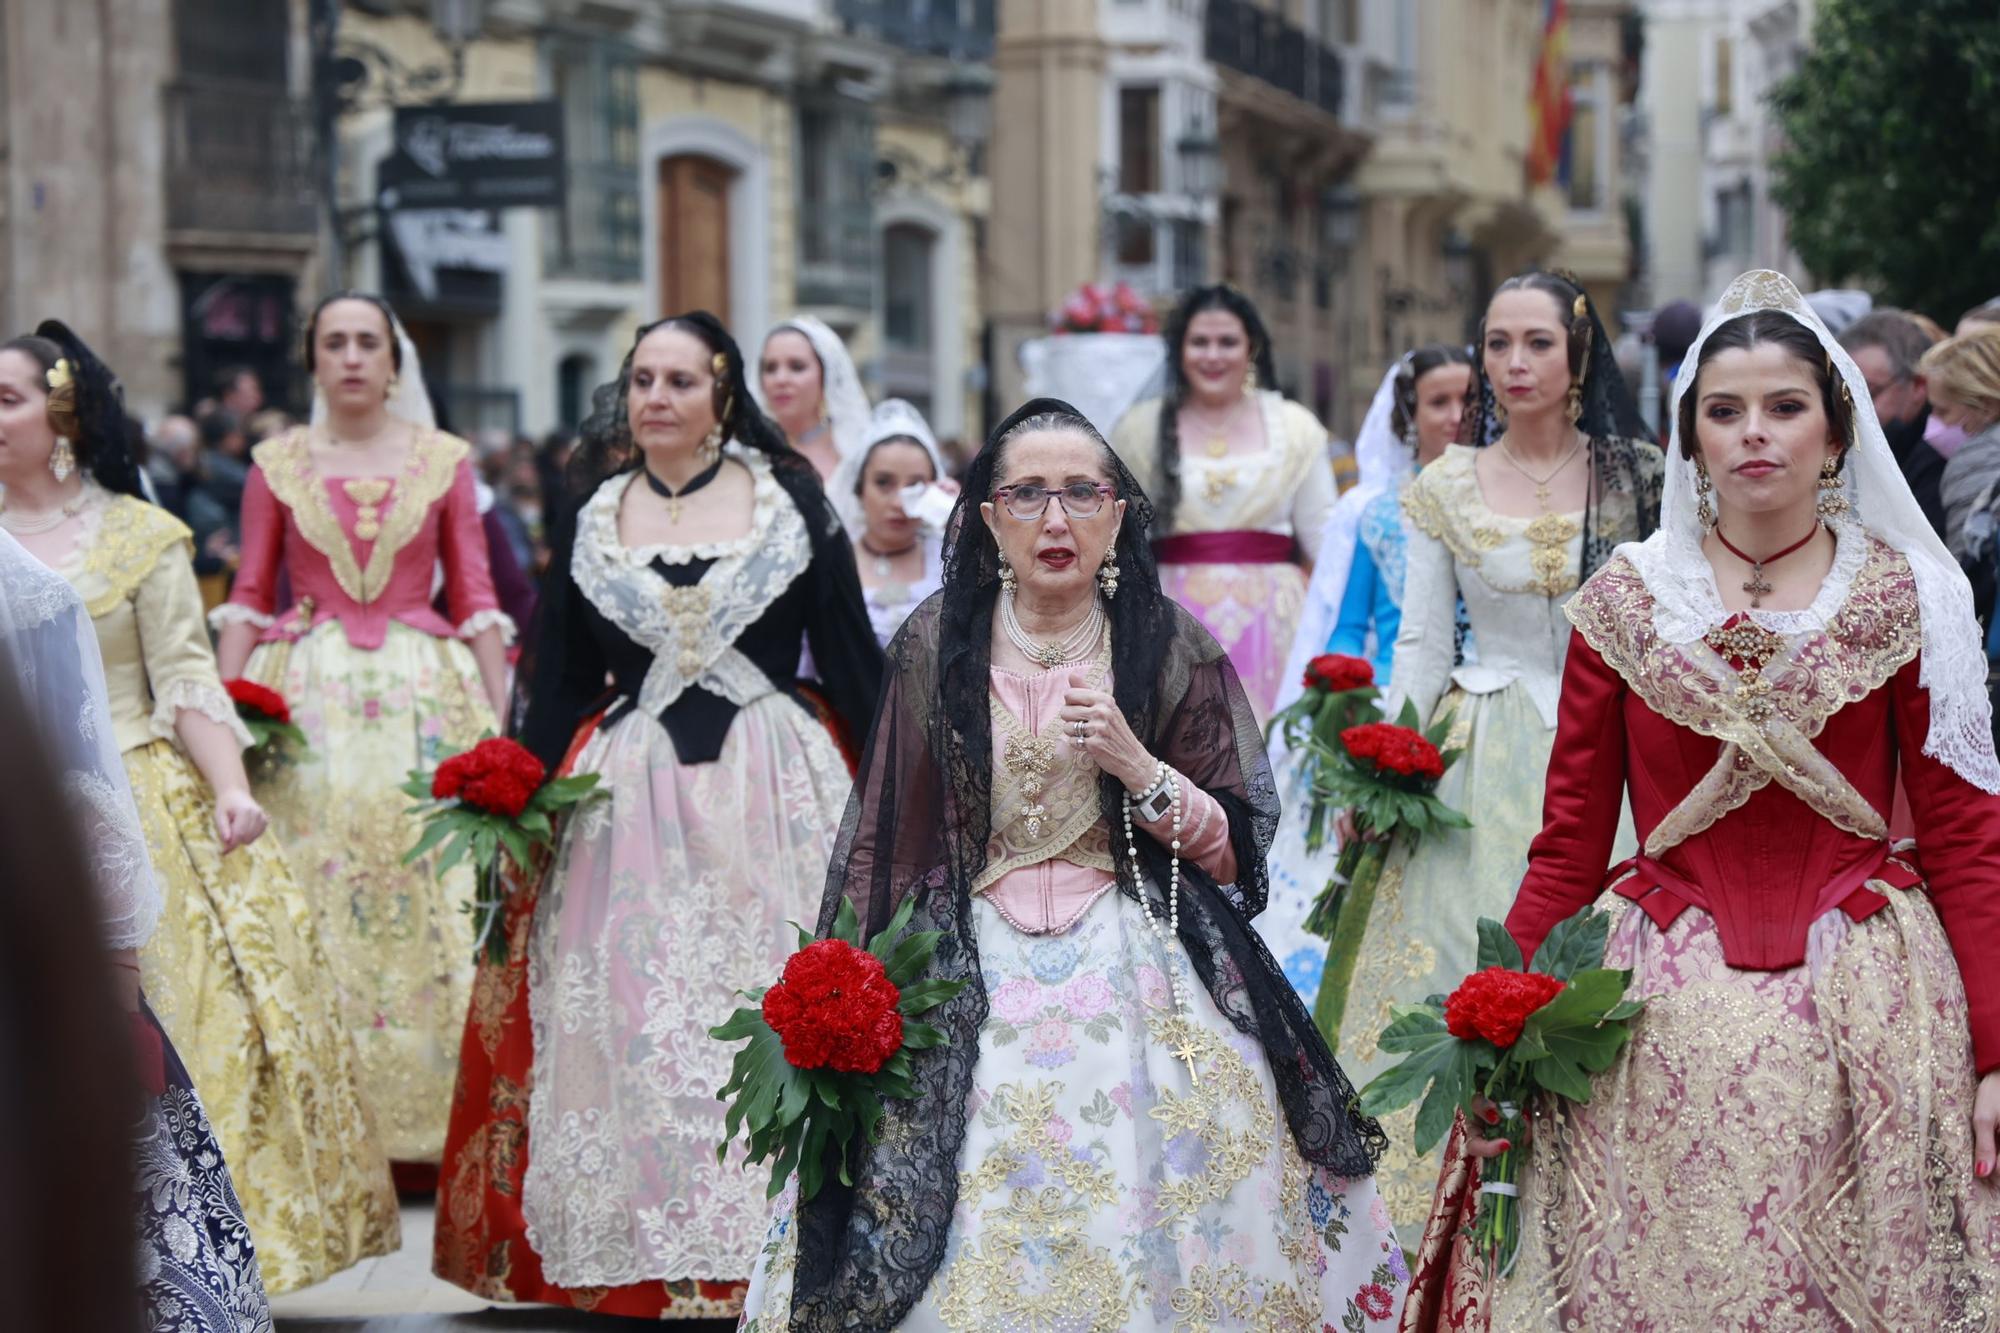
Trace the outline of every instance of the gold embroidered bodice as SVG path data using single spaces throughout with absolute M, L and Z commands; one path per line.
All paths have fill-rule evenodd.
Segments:
M 1098 766 L 1067 740 L 1058 716 L 1071 667 L 1059 667 L 1032 677 L 997 673 L 990 703 L 993 732 L 992 828 L 985 865 L 972 890 L 979 893 L 1015 869 L 1056 858 L 1108 874 L 1116 873 L 1109 832 L 1100 815 Z M 1108 635 L 1086 669 L 1091 688 L 1109 689 Z M 1001 695 L 1002 689 L 1016 695 L 1026 716 L 1018 716 Z

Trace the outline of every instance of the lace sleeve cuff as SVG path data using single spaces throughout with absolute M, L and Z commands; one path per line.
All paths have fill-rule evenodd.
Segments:
M 463 640 L 469 640 L 488 629 L 498 627 L 503 645 L 510 645 L 516 640 L 518 633 L 515 623 L 502 610 L 491 608 L 474 614 L 456 628 L 457 636 Z
M 261 630 L 271 627 L 275 622 L 275 617 L 238 603 L 224 602 L 213 608 L 208 614 L 208 623 L 213 630 L 220 631 L 231 624 L 249 624 Z
M 186 709 L 202 715 L 228 731 L 243 750 L 255 744 L 225 690 L 214 684 L 190 678 L 168 682 L 155 690 L 155 705 L 149 726 L 153 735 L 166 739 L 175 739 L 179 710 Z

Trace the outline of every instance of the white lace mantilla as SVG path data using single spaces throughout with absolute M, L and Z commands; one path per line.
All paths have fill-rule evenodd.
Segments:
M 1853 516 L 1841 529 L 1862 528 L 1905 556 L 1915 577 L 1922 625 L 1921 683 L 1930 697 L 1931 727 L 1922 749 L 1986 792 L 2000 792 L 2000 762 L 1994 751 L 1986 656 L 1968 582 L 1918 506 L 1879 424 L 1865 377 L 1787 277 L 1771 270 L 1752 270 L 1734 280 L 1707 319 L 1684 364 L 1697 366 L 1703 344 L 1722 324 L 1751 311 L 1772 310 L 1789 315 L 1814 333 L 1853 401 L 1854 439 L 1841 475 Z M 1627 543 L 1618 549 L 1639 571 L 1655 601 L 1654 626 L 1664 640 L 1681 645 L 1700 637 L 1725 616 L 1710 565 L 1701 552 L 1694 464 L 1682 444 L 1679 401 L 1698 376 L 1688 373 L 1677 380 L 1659 529 L 1643 543 Z M 1794 625 L 1817 627 L 1843 601 L 1865 551 L 1865 543 L 1842 540 L 1832 573 L 1810 609 L 1795 613 L 1755 612 L 1754 619 L 1777 632 L 1794 633 Z
M 570 570 L 579 589 L 606 619 L 651 652 L 653 659 L 636 702 L 641 710 L 656 717 L 697 684 L 742 708 L 775 690 L 770 678 L 735 647 L 736 640 L 810 566 L 811 550 L 806 523 L 760 453 L 730 443 L 724 451 L 751 471 L 754 481 L 752 529 L 743 538 L 695 547 L 624 547 L 618 535 L 619 503 L 634 474 L 619 474 L 601 485 L 582 511 Z M 685 587 L 668 584 L 648 564 L 657 556 L 674 565 L 702 557 L 714 561 L 697 583 Z

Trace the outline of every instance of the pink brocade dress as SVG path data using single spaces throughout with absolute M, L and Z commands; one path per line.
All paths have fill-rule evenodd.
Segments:
M 441 1151 L 472 972 L 471 871 L 462 865 L 440 879 L 431 857 L 407 867 L 400 859 L 421 833 L 399 785 L 498 728 L 467 639 L 494 625 L 512 635 L 491 583 L 466 442 L 440 432 L 418 432 L 401 473 L 393 477 L 322 477 L 314 467 L 307 428 L 259 445 L 244 496 L 242 562 L 229 600 L 211 616 L 216 623 L 249 622 L 262 632 L 243 674 L 284 694 L 310 749 L 251 775 L 298 878 L 313 902 L 360 1060 L 361 1088 L 394 1161 L 436 1161 Z M 433 580 L 441 566 L 449 620 L 432 606 Z M 294 605 L 276 605 L 279 569 L 288 574 Z

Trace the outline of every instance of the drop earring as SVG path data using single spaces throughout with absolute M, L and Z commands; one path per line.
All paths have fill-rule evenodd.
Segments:
M 1259 377 L 1254 360 L 1247 369 L 1242 391 L 1245 398 L 1253 397 L 1259 390 Z
M 1711 499 L 1713 484 L 1703 459 L 1699 456 L 1695 458 L 1697 505 L 1697 518 L 1704 532 L 1712 531 L 1717 525 L 1718 517 Z
M 1816 504 L 1816 512 L 1821 519 L 1828 522 L 1846 514 L 1852 506 L 1843 493 L 1843 485 L 1840 474 L 1840 455 L 1828 455 L 1824 463 L 1817 483 L 1819 492 Z
M 1581 398 L 1582 386 L 1580 380 L 1572 383 L 1567 393 L 1566 406 L 1566 416 L 1573 427 L 1580 422 L 1582 412 Z
M 1002 557 L 1000 561 L 1000 582 L 1002 590 L 1007 596 L 1011 597 L 1017 592 L 1017 577 L 1010 564 Z
M 1098 582 L 1103 595 L 1108 599 L 1114 599 L 1119 585 L 1120 572 L 1117 560 L 1115 541 L 1108 549 L 1098 572 Z
M 65 482 L 75 469 L 75 456 L 70 440 L 65 436 L 57 435 L 49 457 L 48 467 L 57 482 Z

